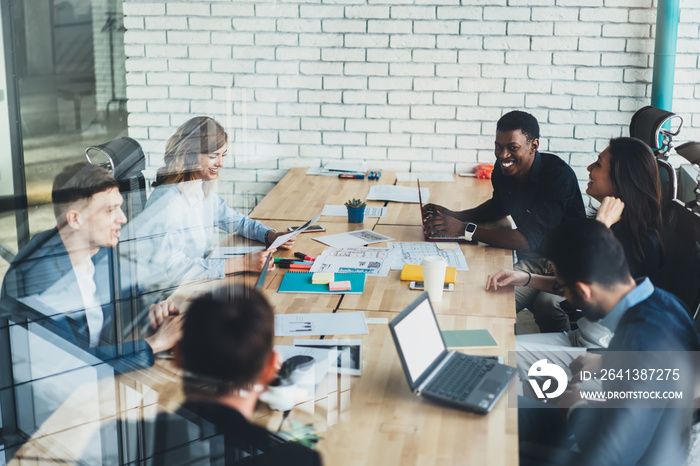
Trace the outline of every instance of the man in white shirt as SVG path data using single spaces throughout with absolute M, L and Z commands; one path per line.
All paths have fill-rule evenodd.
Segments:
M 78 163 L 67 167 L 55 177 L 52 195 L 57 227 L 34 236 L 28 245 L 20 250 L 7 272 L 2 289 L 2 297 L 21 301 L 38 311 L 40 316 L 34 315 L 33 319 L 43 320 L 62 337 L 89 350 L 112 365 L 120 372 L 152 365 L 155 353 L 170 349 L 179 339 L 181 332 L 180 318 L 167 316 L 171 312 L 176 314 L 177 310 L 162 304 L 155 307 L 166 316 L 157 330 L 148 338 L 128 342 L 118 341 L 116 327 L 119 321 L 116 310 L 112 272 L 109 259 L 110 249 L 118 244 L 121 227 L 127 220 L 120 207 L 123 201 L 117 182 L 105 169 L 88 163 Z

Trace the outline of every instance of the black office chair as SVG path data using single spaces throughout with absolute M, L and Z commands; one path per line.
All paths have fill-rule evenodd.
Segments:
M 662 213 L 666 214 L 669 209 L 670 202 L 677 198 L 678 185 L 676 172 L 672 165 L 668 161 L 658 158 L 657 159 L 657 164 L 659 172 L 661 188 L 661 203 Z
M 658 273 L 657 286 L 674 294 L 686 304 L 696 322 L 696 327 L 700 327 L 700 215 L 687 208 L 683 203 L 676 199 L 669 204 L 669 208 L 664 228 L 665 244 L 665 261 Z
M 123 209 L 129 221 L 144 209 L 146 201 L 146 192 L 145 179 L 142 172 L 145 168 L 145 155 L 141 146 L 137 141 L 128 137 L 123 137 L 99 145 L 87 147 L 85 154 L 90 163 L 99 165 L 108 170 L 119 183 L 121 192 L 124 197 Z
M 662 191 L 662 212 L 666 213 L 669 202 L 677 197 L 677 176 L 675 170 L 667 160 L 673 147 L 672 138 L 678 135 L 683 123 L 683 119 L 680 115 L 650 106 L 646 106 L 636 112 L 633 116 L 630 123 L 630 136 L 641 140 L 651 147 L 657 159 Z
M 145 155 L 140 144 L 132 138 L 123 137 L 99 145 L 88 147 L 85 154 L 90 163 L 102 166 L 112 174 L 119 184 L 119 189 L 124 199 L 122 207 L 128 221 L 122 228 L 121 238 L 133 238 L 133 219 L 144 210 L 146 202 L 146 189 L 145 178 L 142 172 L 145 168 Z M 113 295 L 120 325 L 114 325 L 117 333 L 114 337 L 118 342 L 142 338 L 146 320 L 148 307 L 139 295 L 138 278 L 136 263 L 136 249 L 133 241 L 122 240 L 110 256 L 110 265 L 114 279 L 113 286 Z

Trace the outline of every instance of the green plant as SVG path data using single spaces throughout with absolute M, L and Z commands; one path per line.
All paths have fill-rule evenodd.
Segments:
M 298 421 L 293 421 L 289 431 L 279 431 L 280 436 L 286 440 L 296 442 L 308 448 L 315 449 L 318 441 L 323 438 L 313 432 L 314 429 L 312 424 L 303 425 Z
M 345 202 L 345 206 L 349 208 L 362 208 L 366 207 L 366 203 L 363 201 L 359 199 L 353 199 Z

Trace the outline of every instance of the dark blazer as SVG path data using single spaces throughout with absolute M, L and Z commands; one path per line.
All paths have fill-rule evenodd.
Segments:
M 152 366 L 154 355 L 149 345 L 143 340 L 124 342 L 117 341 L 115 324 L 118 320 L 114 299 L 114 284 L 110 264 L 110 248 L 101 248 L 92 258 L 95 269 L 95 279 L 98 297 L 102 304 L 103 324 L 98 347 L 89 348 L 88 330 L 84 305 L 76 277 L 68 254 L 56 228 L 35 235 L 27 246 L 21 249 L 13 261 L 4 279 L 0 296 L 5 300 L 20 300 L 37 312 L 31 314 L 27 312 L 24 318 L 42 323 L 61 337 L 91 353 L 114 367 L 118 373 Z M 36 299 L 37 295 L 43 295 L 40 301 Z
M 684 389 L 684 399 L 681 403 L 669 402 L 662 408 L 657 402 L 653 408 L 645 401 L 625 403 L 624 407 L 599 409 L 584 408 L 571 410 L 569 424 L 582 453 L 580 463 L 593 465 L 662 464 L 683 464 L 687 453 L 692 411 L 692 388 L 676 384 L 672 380 L 648 387 L 642 383 L 629 381 L 623 377 L 613 382 L 603 382 L 603 390 L 614 390 L 618 392 L 648 388 L 666 390 Z M 687 309 L 674 295 L 656 288 L 650 297 L 627 310 L 620 320 L 607 352 L 603 354 L 603 367 L 618 369 L 625 367 L 667 369 L 679 368 L 681 378 L 679 382 L 693 383 L 690 367 L 692 354 L 700 350 L 700 341 Z
M 210 464 L 270 466 L 318 466 L 322 464 L 320 455 L 315 451 L 293 442 L 289 442 L 261 427 L 249 422 L 237 410 L 218 403 L 200 400 L 188 400 L 174 413 L 161 413 L 156 420 L 155 436 L 153 457 L 155 466 L 161 465 Z

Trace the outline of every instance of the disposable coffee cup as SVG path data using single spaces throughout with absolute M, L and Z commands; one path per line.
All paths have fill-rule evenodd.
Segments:
M 423 273 L 424 289 L 428 292 L 431 302 L 440 302 L 442 299 L 447 263 L 446 259 L 440 256 L 428 256 L 423 259 L 422 264 Z

